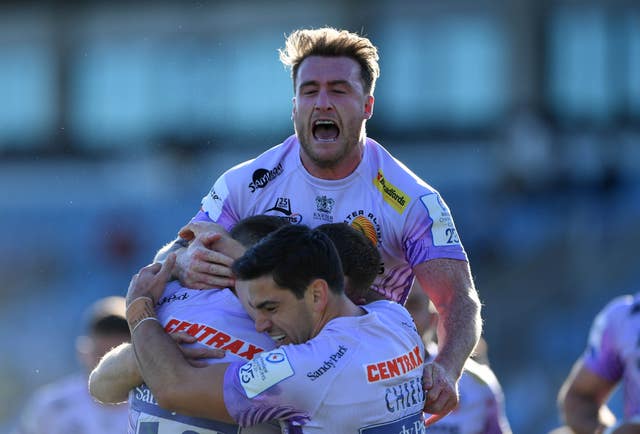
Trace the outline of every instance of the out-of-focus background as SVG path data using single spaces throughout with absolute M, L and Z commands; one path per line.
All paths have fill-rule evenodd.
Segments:
M 3 2 L 0 6 L 0 221 L 3 234 L 0 249 L 0 432 L 8 432 L 32 390 L 77 369 L 73 338 L 82 332 L 81 315 L 86 304 L 103 295 L 124 294 L 130 277 L 197 212 L 201 198 L 221 171 L 276 144 L 290 134 L 291 82 L 276 56 L 286 34 L 299 27 L 335 26 L 365 33 L 380 48 L 382 73 L 376 92 L 375 114 L 368 127 L 369 133 L 442 194 L 450 206 L 470 259 L 484 308 L 485 333 L 491 363 L 505 390 L 508 415 L 516 434 L 542 434 L 559 424 L 555 406 L 556 391 L 584 346 L 592 316 L 613 296 L 639 290 L 640 269 L 636 245 L 640 242 L 640 3 L 632 1 L 449 0 L 415 1 L 380 0 L 307 2 L 293 1 L 167 1 L 95 2 Z

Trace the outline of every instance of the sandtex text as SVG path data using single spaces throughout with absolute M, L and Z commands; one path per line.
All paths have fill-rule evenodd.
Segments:
M 166 333 L 184 332 L 196 338 L 198 342 L 213 348 L 218 348 L 229 351 L 247 360 L 252 360 L 255 355 L 263 351 L 263 349 L 241 339 L 236 338 L 228 334 L 210 327 L 205 324 L 193 323 L 172 318 L 165 326 Z
M 341 345 L 340 345 L 336 353 L 332 354 L 319 368 L 314 371 L 307 372 L 307 377 L 314 381 L 324 374 L 324 373 L 333 368 L 338 360 L 347 352 L 347 348 Z

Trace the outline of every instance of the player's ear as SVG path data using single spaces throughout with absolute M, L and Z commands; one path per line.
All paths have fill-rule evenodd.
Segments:
M 294 115 L 295 115 L 297 110 L 296 103 L 296 99 L 294 96 L 292 99 L 292 108 L 291 119 L 293 120 Z
M 314 310 L 320 311 L 324 310 L 328 302 L 328 296 L 330 290 L 327 283 L 324 279 L 316 279 L 311 282 L 308 292 L 308 294 Z
M 374 98 L 372 95 L 368 95 L 370 96 L 367 96 L 364 109 L 364 113 L 365 119 L 369 119 L 372 117 L 374 105 Z

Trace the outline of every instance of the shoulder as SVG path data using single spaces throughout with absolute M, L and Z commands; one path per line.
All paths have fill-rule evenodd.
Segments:
M 240 187 L 247 188 L 251 191 L 262 188 L 268 183 L 285 172 L 285 170 L 291 170 L 288 163 L 290 156 L 295 155 L 298 148 L 298 144 L 295 136 L 290 136 L 280 144 L 276 145 L 265 151 L 253 159 L 245 161 L 229 169 L 223 174 L 223 178 L 247 178 L 244 182 L 239 182 Z
M 609 327 L 623 324 L 631 318 L 636 317 L 640 318 L 640 292 L 634 296 L 630 295 L 624 295 L 616 297 L 606 304 L 604 308 L 598 313 L 594 319 L 592 327 L 592 334 L 600 334 L 604 329 Z
M 396 183 L 413 192 L 413 190 L 424 193 L 438 193 L 433 187 L 417 175 L 402 162 L 391 154 L 384 146 L 372 139 L 367 138 L 367 149 L 370 154 L 369 156 L 372 170 L 375 174 L 379 182 Z

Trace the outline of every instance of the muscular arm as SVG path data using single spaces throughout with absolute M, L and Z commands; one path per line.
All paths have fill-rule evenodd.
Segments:
M 561 415 L 567 425 L 577 434 L 590 433 L 601 433 L 603 429 L 615 423 L 615 417 L 606 406 L 606 402 L 614 388 L 615 384 L 588 370 L 580 359 L 574 365 L 571 372 L 561 388 L 558 397 L 558 403 Z
M 437 331 L 438 345 L 438 354 L 434 361 L 425 365 L 425 373 L 423 382 L 427 396 L 425 407 L 426 412 L 434 414 L 428 421 L 429 424 L 441 419 L 458 404 L 457 383 L 461 375 L 465 362 L 477 344 L 481 331 L 480 302 L 473 283 L 468 262 L 450 259 L 434 259 L 417 265 L 414 269 L 417 280 L 432 301 L 439 315 Z
M 466 361 L 478 342 L 481 331 L 480 302 L 473 283 L 468 262 L 450 259 L 435 259 L 417 265 L 414 270 L 418 281 L 433 303 L 439 315 L 437 332 L 438 342 L 438 356 L 434 360 L 444 366 L 450 375 L 457 380 L 460 376 Z
M 138 370 L 132 345 L 128 343 L 124 343 L 110 351 L 105 355 L 91 373 L 89 377 L 89 390 L 91 395 L 100 402 L 107 403 L 119 403 L 127 400 L 128 392 L 133 388 L 141 384 L 143 380 Z
M 223 397 L 224 375 L 228 364 L 215 364 L 202 368 L 192 367 L 183 356 L 176 344 L 164 332 L 161 326 L 156 321 L 144 321 L 135 331 L 132 337 L 136 357 L 146 384 L 152 391 L 158 403 L 162 407 L 182 414 L 212 419 L 228 423 L 235 423 L 227 411 Z

